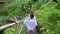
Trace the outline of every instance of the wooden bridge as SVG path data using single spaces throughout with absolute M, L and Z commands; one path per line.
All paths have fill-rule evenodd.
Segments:
M 20 29 L 20 31 L 18 31 L 18 24 L 21 22 L 23 22 L 23 18 L 22 20 L 18 20 L 16 19 L 18 18 L 14 17 L 14 22 L 12 23 L 1 26 L 0 27 L 0 32 L 5 30 L 5 29 L 14 25 L 16 25 L 16 28 L 19 34 L 20 34 L 23 28 L 23 25 Z

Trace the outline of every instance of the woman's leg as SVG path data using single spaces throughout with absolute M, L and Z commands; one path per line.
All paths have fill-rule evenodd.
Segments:
M 37 34 L 36 29 L 32 30 L 34 31 L 29 31 L 29 34 Z
M 29 32 L 30 31 L 26 30 L 26 34 L 29 34 Z

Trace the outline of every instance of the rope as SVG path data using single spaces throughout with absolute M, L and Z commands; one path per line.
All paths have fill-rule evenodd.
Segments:
M 24 22 L 23 21 L 25 17 L 20 21 L 21 20 L 18 21 L 16 17 L 14 15 L 14 19 L 16 24 L 16 28 L 15 32 L 17 29 L 18 34 L 20 34 L 24 26 L 22 25 L 20 30 L 18 26 L 19 22 Z
M 19 34 L 21 34 L 21 32 L 24 26 L 22 26 L 19 32 Z
M 21 30 L 22 31 L 24 26 L 22 24 L 21 29 L 20 28 L 18 33 L 21 34 Z M 20 21 L 24 22 L 22 21 L 26 18 L 25 17 Z

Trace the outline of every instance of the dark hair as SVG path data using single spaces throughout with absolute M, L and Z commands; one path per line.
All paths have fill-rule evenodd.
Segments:
M 34 17 L 34 12 L 32 11 L 30 11 L 30 18 L 33 19 Z

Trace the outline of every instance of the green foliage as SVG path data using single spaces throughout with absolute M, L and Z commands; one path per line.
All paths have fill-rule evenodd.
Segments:
M 59 10 L 60 8 L 60 4 L 58 4 L 56 8 L 57 9 Z
M 4 17 L 0 17 L 0 26 L 1 26 L 7 23 L 5 23 L 6 21 L 6 19 Z
M 57 0 L 58 4 L 57 2 L 58 6 L 57 4 L 56 9 L 58 9 L 59 11 L 60 7 L 60 0 Z
M 2 15 L 7 16 L 7 12 L 5 11 L 0 11 L 0 16 L 4 16 Z
M 4 4 L 4 2 L 0 2 L 0 4 Z
M 50 1 L 45 5 L 43 5 L 40 9 L 35 12 L 35 15 L 36 13 L 38 23 L 43 27 L 41 28 L 40 28 L 42 32 L 42 34 L 47 34 L 46 29 L 48 30 L 48 34 L 60 34 L 59 32 L 60 30 L 60 11 L 59 13 L 60 10 L 56 9 L 56 6 L 59 5 L 53 2 L 52 4 L 51 1 Z
M 55 21 L 60 20 L 60 13 L 52 13 L 48 18 L 50 19 L 47 19 L 51 22 L 57 22 Z

